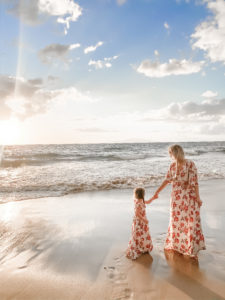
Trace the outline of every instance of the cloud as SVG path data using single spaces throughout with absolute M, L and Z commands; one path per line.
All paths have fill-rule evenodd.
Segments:
M 7 119 L 11 116 L 15 116 L 23 120 L 30 117 L 34 115 L 46 113 L 50 105 L 54 101 L 67 101 L 71 100 L 76 101 L 82 101 L 89 102 L 98 101 L 98 99 L 93 98 L 89 92 L 82 92 L 73 86 L 66 88 L 49 90 L 44 87 L 44 85 L 41 85 L 42 79 L 35 79 L 27 80 L 21 77 L 15 77 L 3 75 L 0 75 L 0 115 L 1 119 Z
M 193 46 L 192 44 L 193 50 L 197 48 L 203 50 L 208 58 L 213 62 L 223 62 L 225 65 L 225 1 L 221 0 L 208 0 L 204 2 L 206 3 L 209 10 L 213 13 L 212 17 L 203 22 L 195 28 L 195 32 L 191 36 L 193 40 Z
M 213 92 L 209 90 L 205 91 L 201 96 L 207 98 L 213 98 L 217 96 L 219 94 L 217 92 Z
M 208 122 L 222 120 L 225 116 L 225 99 L 218 100 L 214 100 L 210 99 L 212 100 L 203 101 L 199 103 L 188 101 L 176 103 L 172 103 L 165 107 L 164 108 L 152 110 L 146 113 L 141 120 L 144 121 L 162 120 L 167 121 L 171 120 L 181 122 Z
M 51 75 L 50 74 L 47 78 L 47 81 L 51 83 L 59 80 L 59 77 Z
M 15 77 L 0 75 L 0 91 L 1 103 L 0 105 L 1 109 L 7 107 L 7 111 L 6 118 L 7 118 L 12 114 L 14 114 L 21 118 L 37 113 L 43 112 L 49 99 L 49 94 L 44 92 L 40 86 L 41 82 L 41 79 L 26 80 L 23 78 L 15 78 Z
M 108 141 L 124 141 L 124 139 L 133 141 L 139 138 L 139 141 L 162 141 L 181 140 L 186 141 L 197 140 L 195 141 L 210 139 L 225 138 L 225 116 L 225 99 L 220 100 L 195 102 L 190 101 L 175 103 L 156 109 L 152 109 L 145 111 L 122 112 L 103 116 L 97 116 L 93 121 L 93 115 L 87 116 L 82 120 L 76 120 L 75 124 L 77 129 L 82 132 L 82 136 L 86 133 L 93 133 L 92 138 L 92 143 L 97 140 L 101 142 Z M 105 130 L 110 132 L 110 140 L 106 132 L 104 133 Z M 87 139 L 82 141 L 84 142 L 88 140 Z
M 200 133 L 210 135 L 224 135 L 225 131 L 225 122 L 224 124 L 220 123 L 214 123 L 210 124 L 204 125 L 200 127 Z
M 78 131 L 83 132 L 98 133 L 98 132 L 100 133 L 104 132 L 102 133 L 107 132 L 105 133 L 109 132 L 112 132 L 112 130 L 103 129 L 103 128 L 92 127 L 88 127 L 86 128 L 77 128 Z
M 100 60 L 94 61 L 96 60 L 90 60 L 88 64 L 90 66 L 94 66 L 95 68 L 96 69 L 111 68 L 112 66 L 111 60 L 112 61 L 118 58 L 118 56 L 114 56 L 112 57 L 104 58 L 104 60 Z
M 161 78 L 166 76 L 175 75 L 186 75 L 194 73 L 198 73 L 201 70 L 204 63 L 203 61 L 195 62 L 189 61 L 184 59 L 182 60 L 170 59 L 168 63 L 162 63 L 161 65 L 159 61 L 154 61 L 146 60 L 141 63 L 137 68 L 137 72 L 141 73 L 148 77 L 155 78 Z
M 38 24 L 44 20 L 49 17 L 57 17 L 56 21 L 64 25 L 64 32 L 66 35 L 70 26 L 70 22 L 75 22 L 82 14 L 82 8 L 76 3 L 72 0 L 28 0 L 30 1 L 24 0 L 5 0 L 3 3 L 7 4 L 8 8 L 8 12 L 16 16 L 25 23 L 30 25 L 34 25 Z
M 97 48 L 103 45 L 103 43 L 104 42 L 100 41 L 94 46 L 90 46 L 84 49 L 84 53 L 87 54 L 87 53 L 95 51 Z
M 79 47 L 80 47 L 80 44 L 63 45 L 61 44 L 51 44 L 42 49 L 38 52 L 38 56 L 42 63 L 47 64 L 54 64 L 59 60 L 63 61 L 63 62 L 67 64 L 72 61 L 68 59 L 68 55 L 70 51 Z
M 190 0 L 176 0 L 176 1 L 179 5 L 181 2 L 190 3 Z
M 118 5 L 120 5 L 120 6 L 126 3 L 128 1 L 126 0 L 116 0 Z
M 170 27 L 167 22 L 164 22 L 164 28 L 168 30 L 170 29 Z
M 189 101 L 177 104 L 175 103 L 171 104 L 168 108 L 168 112 L 170 112 L 170 115 L 184 117 L 182 116 L 196 117 L 200 120 L 205 120 L 205 117 L 211 118 L 212 117 L 223 115 L 225 114 L 225 99 L 221 99 L 223 100 L 213 100 L 203 101 L 203 102 L 199 104 L 200 103 L 191 102 Z
M 36 79 L 31 79 L 27 81 L 32 85 L 37 86 L 39 86 L 43 84 L 43 80 L 40 78 L 34 78 Z

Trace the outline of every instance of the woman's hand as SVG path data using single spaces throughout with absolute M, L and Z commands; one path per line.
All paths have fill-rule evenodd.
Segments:
M 145 224 L 148 224 L 149 223 L 147 219 L 144 219 Z
M 149 204 L 154 200 L 158 198 L 158 194 L 156 193 L 155 192 L 154 196 L 147 201 L 144 202 L 147 204 Z
M 200 197 L 197 197 L 197 202 L 199 207 L 201 207 L 203 202 L 201 201 Z
M 201 207 L 203 202 L 202 203 L 201 199 L 199 199 L 198 202 L 199 207 Z

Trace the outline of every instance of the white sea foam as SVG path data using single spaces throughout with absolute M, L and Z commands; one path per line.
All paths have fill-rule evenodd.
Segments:
M 139 186 L 145 187 L 158 185 L 163 179 L 169 166 L 170 162 L 167 149 L 168 149 L 169 143 L 151 143 L 147 144 L 109 144 L 75 145 L 40 145 L 18 146 L 6 146 L 2 152 L 2 158 L 0 172 L 0 190 L 1 202 L 6 202 L 12 200 L 35 198 L 50 196 L 57 196 L 84 191 L 111 189 L 132 188 Z M 182 145 L 188 158 L 193 160 L 196 164 L 198 168 L 199 179 L 202 180 L 221 178 L 225 178 L 225 142 L 220 142 L 214 143 L 207 142 L 203 143 L 183 143 Z

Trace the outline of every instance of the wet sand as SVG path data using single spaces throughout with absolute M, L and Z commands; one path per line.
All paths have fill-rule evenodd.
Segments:
M 151 256 L 144 255 L 134 262 L 129 260 L 123 255 L 130 236 L 133 211 L 132 190 L 122 190 L 87 192 L 56 198 L 45 198 L 0 204 L 0 299 L 47 299 L 85 299 L 89 300 L 94 299 L 102 300 L 107 299 L 169 299 L 174 300 L 193 299 L 216 300 L 225 299 L 225 183 L 223 179 L 200 182 L 200 193 L 204 204 L 201 210 L 202 226 L 206 241 L 206 250 L 200 252 L 198 263 L 184 258 L 180 255 L 165 254 L 163 250 L 169 219 L 169 204 L 170 188 L 168 187 L 152 205 L 147 207 L 147 212 L 154 249 Z M 147 189 L 147 196 L 153 194 L 153 189 Z

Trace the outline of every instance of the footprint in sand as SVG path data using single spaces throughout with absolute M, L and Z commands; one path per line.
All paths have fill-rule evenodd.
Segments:
M 122 257 L 116 257 L 114 258 L 115 262 L 115 266 L 112 266 L 104 267 L 107 272 L 108 277 L 111 281 L 113 286 L 111 299 L 114 300 L 121 300 L 125 299 L 128 300 L 132 300 L 133 298 L 133 294 L 131 289 L 129 288 L 126 275 L 123 271 L 122 268 L 123 264 L 122 260 L 126 257 L 124 256 L 120 256 Z

